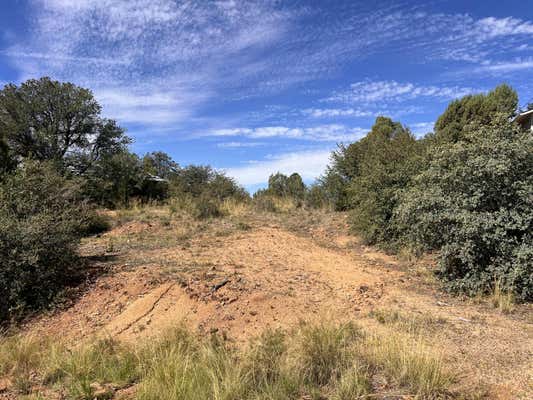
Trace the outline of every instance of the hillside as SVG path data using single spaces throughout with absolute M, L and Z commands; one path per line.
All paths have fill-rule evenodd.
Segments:
M 511 310 L 495 308 L 487 299 L 465 299 L 450 296 L 442 291 L 430 272 L 432 259 L 411 261 L 391 256 L 364 245 L 348 232 L 345 214 L 320 211 L 293 210 L 286 213 L 261 213 L 239 205 L 225 218 L 198 221 L 184 214 L 175 214 L 165 207 L 149 207 L 108 213 L 114 221 L 114 228 L 106 233 L 84 240 L 80 250 L 90 265 L 90 272 L 85 283 L 71 290 L 54 311 L 27 321 L 20 335 L 60 338 L 70 348 L 94 339 L 110 337 L 134 346 L 150 338 L 155 338 L 170 327 L 182 323 L 201 336 L 217 335 L 233 347 L 245 348 L 248 341 L 270 328 L 291 331 L 305 322 L 312 324 L 339 324 L 353 322 L 367 331 L 386 337 L 398 334 L 421 343 L 454 375 L 453 392 L 469 397 L 507 399 L 526 398 L 531 395 L 533 332 L 531 305 L 513 305 Z M 372 386 L 373 398 L 411 398 L 412 390 L 399 388 L 392 378 L 377 379 L 374 375 Z M 0 382 L 0 398 L 16 398 L 8 373 Z M 115 391 L 115 398 L 134 398 L 136 384 Z M 50 398 L 61 398 L 56 390 L 46 392 Z

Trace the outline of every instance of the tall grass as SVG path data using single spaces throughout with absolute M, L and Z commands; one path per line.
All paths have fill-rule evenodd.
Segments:
M 498 279 L 494 284 L 493 291 L 490 298 L 492 305 L 503 313 L 507 314 L 512 312 L 514 309 L 515 300 L 512 292 L 503 290 L 501 283 Z
M 385 336 L 374 335 L 368 338 L 360 349 L 360 355 L 370 367 L 383 372 L 391 379 L 396 386 L 407 388 L 419 397 L 431 399 L 445 397 L 455 379 L 453 375 L 445 368 L 444 363 L 439 354 L 425 345 L 421 340 L 415 341 L 403 335 L 395 333 Z
M 236 348 L 216 336 L 202 338 L 181 327 L 169 330 L 158 338 L 135 346 L 122 344 L 113 340 L 99 340 L 71 348 L 49 341 L 37 341 L 33 338 L 22 336 L 3 340 L 0 344 L 0 378 L 7 377 L 13 382 L 24 382 L 11 388 L 13 392 L 31 394 L 35 400 L 44 395 L 42 389 L 66 394 L 68 399 L 86 400 L 113 396 L 114 391 L 132 385 L 136 385 L 135 397 L 140 400 L 261 399 L 277 400 L 309 398 L 344 400 L 375 396 L 371 383 L 374 374 L 386 375 L 390 390 L 395 388 L 399 392 L 429 399 L 446 396 L 454 379 L 446 371 L 441 360 L 435 353 L 410 337 L 395 335 L 385 337 L 365 333 L 354 324 L 322 325 L 303 325 L 293 331 L 267 330 L 244 348 Z

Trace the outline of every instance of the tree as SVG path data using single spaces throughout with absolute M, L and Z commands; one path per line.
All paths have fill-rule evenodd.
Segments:
M 134 154 L 125 150 L 115 154 L 107 155 L 96 161 L 86 173 L 86 182 L 85 193 L 94 202 L 110 207 L 124 206 L 128 204 L 131 197 L 136 195 L 139 196 L 142 194 L 142 185 L 144 181 L 145 175 L 143 171 L 140 159 Z
M 404 231 L 404 241 L 423 250 L 440 249 L 440 275 L 451 289 L 472 294 L 490 291 L 497 281 L 503 288 L 515 293 L 521 299 L 530 301 L 533 297 L 533 181 L 533 135 L 521 131 L 504 113 L 494 117 L 490 125 L 470 126 L 462 131 L 462 140 L 458 142 L 445 142 L 431 148 L 429 168 L 416 177 L 414 185 L 402 195 L 394 217 L 396 225 Z
M 303 200 L 305 196 L 306 187 L 301 177 L 298 173 L 292 173 L 288 178 L 286 182 L 287 186 L 286 191 L 289 196 L 297 200 Z
M 4 138 L 0 137 L 0 178 L 3 173 L 5 173 L 9 171 L 13 168 L 14 163 L 10 153 L 9 148 Z
M 156 151 L 151 153 L 148 153 L 144 156 L 142 161 L 143 165 L 143 170 L 147 173 L 157 176 L 164 179 L 170 179 L 176 176 L 180 169 L 179 164 L 174 161 L 167 153 L 160 151 Z
M 283 197 L 288 194 L 288 177 L 278 171 L 277 173 L 270 175 L 268 182 L 268 191 L 272 194 L 276 196 Z
M 445 111 L 438 119 L 435 124 L 435 134 L 437 141 L 450 141 L 455 142 L 462 139 L 464 131 L 470 129 L 470 125 L 490 125 L 492 121 L 503 114 L 509 118 L 515 115 L 518 105 L 518 97 L 516 92 L 508 85 L 502 84 L 487 94 L 483 94 L 469 95 L 457 100 L 451 102 Z
M 90 165 L 101 157 L 121 151 L 131 141 L 124 134 L 124 130 L 117 125 L 115 121 L 100 117 L 101 107 L 94 98 L 90 90 L 79 87 L 71 83 L 62 83 L 45 77 L 40 79 L 31 79 L 18 86 L 11 84 L 6 85 L 0 92 L 0 131 L 5 135 L 5 139 L 13 155 L 17 160 L 26 158 L 44 161 L 49 160 L 80 173 L 88 169 Z
M 397 201 L 397 195 L 400 190 L 409 185 L 412 178 L 424 165 L 424 149 L 407 128 L 389 118 L 383 117 L 378 117 L 371 131 L 359 143 L 357 147 L 359 153 L 357 171 L 349 184 L 347 191 L 352 210 L 350 220 L 351 226 L 354 231 L 361 235 L 364 240 L 370 243 L 390 243 L 396 239 L 395 227 L 389 224 Z

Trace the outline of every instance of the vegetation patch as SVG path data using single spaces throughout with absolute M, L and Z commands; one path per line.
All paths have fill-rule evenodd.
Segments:
M 85 400 L 102 398 L 130 385 L 136 385 L 135 397 L 139 399 L 203 399 L 212 398 L 255 399 L 299 399 L 303 395 L 334 399 L 351 399 L 393 390 L 397 393 L 413 394 L 426 399 L 450 396 L 454 380 L 436 354 L 413 339 L 397 336 L 387 338 L 366 333 L 353 324 L 341 325 L 303 325 L 294 331 L 268 330 L 241 349 L 235 348 L 216 335 L 200 339 L 182 327 L 169 330 L 158 338 L 135 347 L 107 339 L 84 344 L 69 349 L 56 341 L 19 336 L 0 341 L 1 375 L 17 383 L 10 389 L 17 392 L 39 396 L 45 390 L 67 392 L 67 398 Z M 387 388 L 374 388 L 372 384 L 373 374 L 386 374 Z

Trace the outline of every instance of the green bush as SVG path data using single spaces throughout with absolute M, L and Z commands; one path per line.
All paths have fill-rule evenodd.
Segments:
M 422 142 L 416 140 L 409 130 L 398 123 L 384 117 L 378 117 L 371 131 L 367 136 L 358 143 L 358 156 L 352 158 L 358 162 L 352 167 L 356 169 L 347 190 L 348 196 L 352 211 L 350 217 L 351 228 L 367 242 L 383 244 L 394 242 L 396 236 L 395 227 L 390 222 L 397 199 L 397 195 L 399 190 L 410 184 L 412 177 L 422 168 L 424 160 L 424 147 Z
M 77 277 L 79 265 L 76 249 L 82 228 L 81 223 L 86 212 L 80 202 L 78 186 L 57 174 L 52 165 L 26 162 L 16 173 L 6 175 L 0 185 L 0 291 L 3 297 L 0 303 L 0 322 L 19 315 L 25 311 L 46 306 L 63 286 Z
M 90 209 L 87 209 L 83 219 L 80 220 L 81 224 L 80 229 L 80 233 L 84 236 L 96 235 L 108 231 L 111 227 L 111 219 L 106 215 L 102 214 Z
M 464 140 L 438 145 L 432 149 L 429 168 L 416 178 L 416 184 L 402 196 L 394 223 L 404 232 L 403 239 L 406 243 L 415 245 L 423 250 L 440 249 L 440 275 L 451 289 L 472 294 L 491 291 L 496 281 L 506 290 L 513 292 L 522 300 L 533 300 L 533 158 L 533 136 L 529 133 L 520 132 L 517 126 L 508 120 L 505 114 L 500 119 L 488 125 L 463 131 Z

